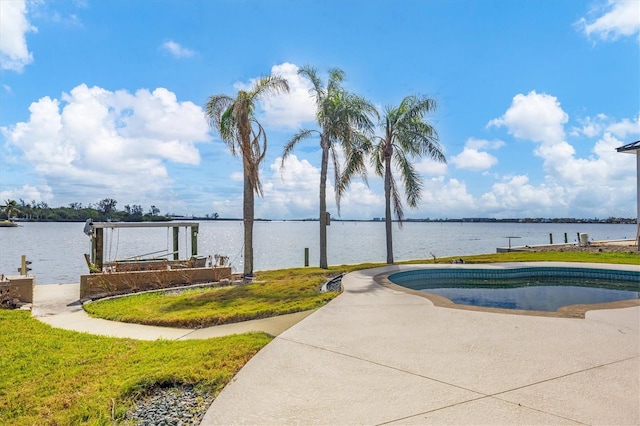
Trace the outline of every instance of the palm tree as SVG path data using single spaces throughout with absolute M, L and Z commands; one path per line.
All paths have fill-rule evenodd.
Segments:
M 322 152 L 319 196 L 320 250 L 320 268 L 328 269 L 326 229 L 328 221 L 326 205 L 326 185 L 329 157 L 331 157 L 334 169 L 334 181 L 336 205 L 340 213 L 340 200 L 352 177 L 357 174 L 365 175 L 364 155 L 370 146 L 370 141 L 367 136 L 372 133 L 374 125 L 370 118 L 372 115 L 377 117 L 377 112 L 374 106 L 366 100 L 343 89 L 344 72 L 339 69 L 330 69 L 327 85 L 323 85 L 314 68 L 307 65 L 299 69 L 298 73 L 312 82 L 311 92 L 317 106 L 316 119 L 319 130 L 300 130 L 283 148 L 282 165 L 297 143 L 316 134 L 319 138 Z M 346 157 L 346 163 L 343 173 L 340 165 L 337 148 L 341 146 Z
M 288 81 L 278 76 L 265 76 L 256 81 L 248 91 L 239 90 L 235 99 L 223 94 L 210 96 L 205 107 L 205 113 L 211 127 L 215 128 L 234 156 L 238 155 L 242 157 L 244 177 L 243 204 L 244 234 L 244 278 L 250 280 L 253 275 L 253 233 L 254 211 L 254 192 L 262 196 L 262 189 L 259 177 L 259 166 L 266 153 L 267 145 L 266 134 L 263 127 L 256 119 L 254 114 L 256 101 L 262 97 L 271 94 L 277 94 L 289 91 Z
M 398 225 L 402 226 L 404 215 L 402 201 L 398 186 L 392 172 L 392 163 L 400 173 L 406 196 L 407 204 L 412 208 L 416 207 L 421 195 L 422 179 L 411 162 L 418 157 L 427 156 L 436 161 L 446 163 L 446 159 L 439 144 L 438 137 L 436 130 L 430 123 L 424 120 L 424 115 L 436 109 L 436 100 L 427 97 L 415 96 L 406 96 L 398 107 L 386 107 L 384 115 L 380 122 L 384 135 L 375 137 L 377 141 L 374 145 L 372 156 L 372 161 L 376 174 L 384 178 L 387 263 L 391 265 L 394 261 L 393 256 L 391 205 L 398 220 Z
M 7 220 L 11 221 L 11 218 L 16 216 L 15 215 L 19 213 L 20 213 L 20 209 L 18 207 L 18 203 L 14 200 L 7 200 L 6 199 L 4 207 L 3 205 L 2 207 L 5 212 L 7 216 Z

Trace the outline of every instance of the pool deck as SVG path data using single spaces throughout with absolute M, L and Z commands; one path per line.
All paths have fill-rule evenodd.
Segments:
M 350 273 L 343 278 L 344 294 L 278 336 L 249 361 L 212 404 L 203 421 L 202 425 L 269 424 L 543 424 L 638 425 L 640 419 L 640 307 L 591 311 L 582 319 L 501 314 L 436 307 L 428 299 L 378 285 L 373 278 L 380 273 L 414 269 L 414 265 L 405 267 L 395 266 Z
M 344 292 L 321 309 L 287 320 L 271 333 L 277 336 L 247 363 L 214 401 L 201 425 L 274 424 L 543 424 L 638 425 L 640 419 L 640 306 L 586 312 L 585 318 L 558 318 L 497 313 L 439 307 L 426 298 L 377 284 L 374 277 L 380 274 L 418 268 L 420 264 L 377 268 L 347 274 L 343 279 Z M 36 285 L 33 316 L 54 326 L 99 334 L 146 339 L 202 338 L 263 328 L 265 323 L 225 328 L 212 327 L 198 331 L 124 324 L 88 318 L 73 297 L 73 285 Z M 579 267 L 610 267 L 580 263 Z M 640 266 L 623 266 L 640 271 Z

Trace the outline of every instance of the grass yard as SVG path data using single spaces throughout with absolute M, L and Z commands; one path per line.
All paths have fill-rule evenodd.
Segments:
M 640 253 L 620 252 L 574 252 L 568 251 L 564 252 L 544 251 L 523 251 L 521 252 L 515 252 L 484 254 L 468 256 L 462 256 L 466 263 L 488 263 L 511 262 L 535 262 L 539 261 L 558 262 L 576 262 L 599 263 L 622 264 L 640 264 Z M 438 262 L 450 263 L 453 258 L 447 258 L 442 260 L 438 259 Z M 423 262 L 413 261 L 409 263 L 425 263 Z
M 331 276 L 336 275 L 336 270 L 327 271 L 317 268 L 305 268 L 263 272 L 256 275 L 256 282 L 250 284 L 214 288 L 210 287 L 190 289 L 181 291 L 167 290 L 93 302 L 85 305 L 85 310 L 92 316 L 111 320 L 152 325 L 193 328 L 197 328 L 262 318 L 303 311 L 319 308 L 338 295 L 337 292 L 319 293 L 319 288 Z
M 133 405 L 136 398 L 155 385 L 194 384 L 217 394 L 234 375 L 256 352 L 270 341 L 271 337 L 262 333 L 251 333 L 207 340 L 173 341 L 158 340 L 153 342 L 111 338 L 55 329 L 32 318 L 29 312 L 0 310 L 0 425 L 73 425 L 77 424 L 110 425 L 122 419 L 127 410 Z

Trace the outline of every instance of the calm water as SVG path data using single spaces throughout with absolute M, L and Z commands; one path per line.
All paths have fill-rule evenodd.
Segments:
M 499 281 L 495 281 L 489 284 L 485 283 L 467 284 L 464 279 L 457 279 L 457 284 L 443 285 L 423 280 L 422 284 L 415 282 L 403 282 L 401 285 L 446 297 L 457 304 L 508 309 L 546 311 L 554 312 L 564 305 L 603 303 L 639 298 L 638 285 L 633 286 L 629 281 L 607 281 L 594 279 L 590 280 L 586 279 L 579 280 L 569 278 L 557 279 L 545 278 L 544 282 L 527 280 L 508 280 L 508 284 L 503 284 Z M 614 286 L 619 286 L 619 289 L 613 289 Z
M 577 233 L 588 233 L 590 239 L 598 240 L 634 238 L 637 225 L 597 224 L 443 223 L 405 223 L 401 230 L 394 225 L 394 256 L 396 260 L 422 259 L 471 254 L 494 253 L 497 247 L 507 247 L 507 236 L 521 237 L 512 241 L 512 245 L 531 245 L 548 244 L 551 233 L 555 243 L 564 242 L 564 233 L 568 234 L 568 242 L 577 242 Z M 31 268 L 38 284 L 65 283 L 79 282 L 79 275 L 89 272 L 82 254 L 90 252 L 90 239 L 83 232 L 84 223 L 23 223 L 18 228 L 0 228 L 0 274 L 15 275 L 20 265 L 20 255 L 25 254 L 32 263 Z M 318 265 L 318 222 L 256 222 L 254 229 L 254 270 L 264 270 L 304 266 L 304 248 L 310 248 L 310 265 Z M 328 260 L 331 265 L 386 261 L 384 222 L 334 222 L 328 228 Z M 110 260 L 139 256 L 153 252 L 169 252 L 172 245 L 171 230 L 157 229 L 133 229 L 105 230 L 105 258 Z M 241 221 L 201 221 L 198 239 L 198 253 L 202 255 L 227 255 L 235 272 L 243 270 L 242 244 L 243 226 Z M 190 252 L 184 227 L 180 231 L 181 258 Z

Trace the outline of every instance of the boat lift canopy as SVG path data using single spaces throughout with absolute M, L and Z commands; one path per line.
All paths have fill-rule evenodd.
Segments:
M 97 268 L 102 269 L 104 260 L 104 229 L 129 228 L 173 228 L 173 260 L 179 260 L 179 227 L 190 228 L 191 240 L 191 253 L 193 257 L 197 256 L 197 237 L 199 226 L 198 222 L 122 222 L 94 222 L 87 220 L 85 227 L 84 232 L 91 237 L 91 261 Z

